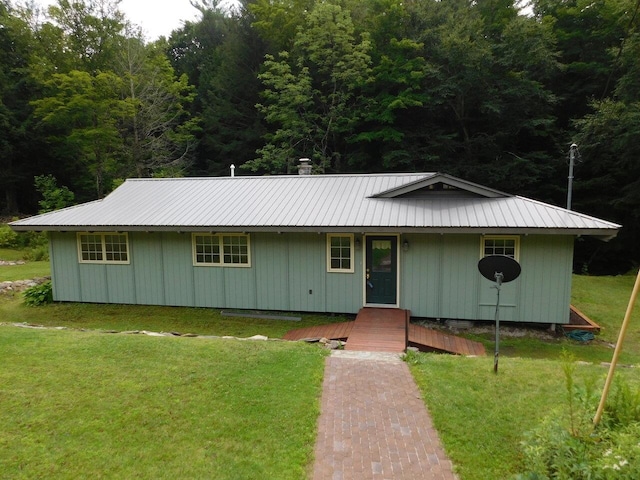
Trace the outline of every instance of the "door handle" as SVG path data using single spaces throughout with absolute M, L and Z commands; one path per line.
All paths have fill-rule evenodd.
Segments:
M 366 275 L 366 279 L 369 280 L 370 276 L 370 275 L 368 272 Z

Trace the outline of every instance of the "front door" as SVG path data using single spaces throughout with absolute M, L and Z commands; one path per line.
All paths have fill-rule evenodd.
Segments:
M 366 304 L 382 304 L 397 305 L 397 242 L 398 240 L 396 236 L 366 236 L 366 267 L 365 280 Z

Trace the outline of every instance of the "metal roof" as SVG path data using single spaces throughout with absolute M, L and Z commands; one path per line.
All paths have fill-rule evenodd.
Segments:
M 611 238 L 616 235 L 620 225 L 523 197 L 509 195 L 446 175 L 435 173 L 407 174 L 313 175 L 155 179 L 129 179 L 104 199 L 10 223 L 15 230 L 92 231 L 247 231 L 379 232 L 500 233 L 535 233 L 589 235 Z M 448 185 L 447 195 L 435 191 L 432 187 L 438 183 Z

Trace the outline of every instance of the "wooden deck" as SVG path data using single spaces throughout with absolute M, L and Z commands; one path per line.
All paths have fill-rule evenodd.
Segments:
M 335 340 L 346 340 L 345 349 L 355 351 L 404 352 L 407 346 L 414 346 L 423 351 L 434 351 L 465 355 L 485 355 L 485 348 L 481 343 L 472 341 L 409 323 L 409 311 L 397 309 L 363 308 L 358 314 L 355 321 L 338 323 L 298 329 L 289 331 L 283 338 L 287 340 L 297 340 L 325 338 Z
M 347 340 L 351 332 L 355 321 L 350 321 L 348 322 L 343 322 L 297 329 L 289 331 L 282 337 L 287 340 L 293 340 L 318 339 L 325 338 L 333 340 Z
M 596 323 L 592 320 L 585 314 L 572 305 L 570 307 L 570 323 L 568 324 L 562 325 L 562 327 L 565 331 L 576 330 L 583 330 L 590 331 L 596 334 L 600 333 L 601 327 Z
M 418 348 L 422 351 L 436 351 L 471 356 L 486 356 L 485 346 L 482 343 L 473 341 L 460 337 L 444 333 L 440 331 L 427 328 L 419 325 L 409 324 L 408 331 L 408 344 Z
M 405 351 L 407 346 L 407 337 L 408 311 L 397 309 L 373 308 L 362 308 L 357 315 L 352 331 L 345 346 L 345 350 L 358 351 L 389 352 L 395 352 L 400 353 Z

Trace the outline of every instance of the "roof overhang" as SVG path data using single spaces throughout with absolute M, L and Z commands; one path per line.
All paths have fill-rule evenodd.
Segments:
M 44 225 L 40 226 L 34 225 L 25 226 L 21 225 L 10 225 L 16 231 L 80 232 L 142 232 L 151 233 L 155 232 L 194 233 L 202 232 L 213 233 L 237 232 L 248 233 L 266 232 L 271 233 L 335 233 L 378 233 L 449 234 L 506 235 L 547 235 L 590 236 L 605 241 L 609 241 L 617 236 L 618 229 L 610 229 L 536 228 L 478 227 L 421 227 L 399 226 L 395 227 L 383 226 L 256 226 L 201 226 L 175 225 L 171 226 L 111 225 L 54 226 Z

